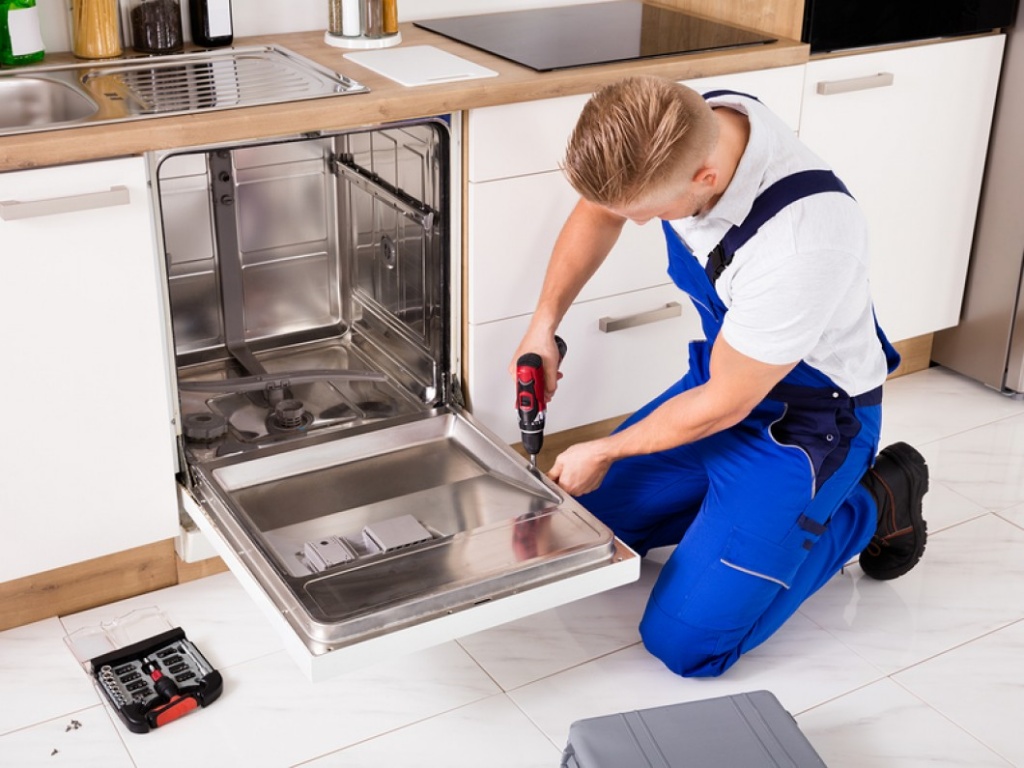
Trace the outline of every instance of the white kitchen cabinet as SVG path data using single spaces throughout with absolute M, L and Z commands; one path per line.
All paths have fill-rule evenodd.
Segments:
M 161 291 L 144 159 L 130 158 L 86 164 L 0 174 L 0 257 L 3 261 L 3 278 L 0 282 L 0 355 L 3 361 L 0 394 L 7 416 L 0 468 L 0 508 L 6 531 L 0 542 L 0 582 L 173 537 L 178 527 L 174 474 L 175 463 Z
M 772 110 L 780 119 L 794 130 L 798 130 L 800 120 L 802 89 L 805 73 L 803 64 L 786 67 L 749 72 L 714 76 L 684 81 L 687 85 L 701 93 L 722 89 L 732 90 L 754 96 Z
M 481 182 L 528 174 L 557 170 L 570 134 L 590 94 L 570 96 L 470 110 L 468 132 L 469 152 L 467 175 L 470 182 Z M 701 93 L 719 89 L 729 89 L 753 95 L 765 103 L 796 131 L 799 125 L 801 92 L 804 78 L 804 64 L 785 67 L 687 80 L 686 84 Z
M 469 183 L 485 182 L 517 176 L 557 170 L 564 153 L 567 140 L 583 107 L 589 98 L 589 93 L 471 110 L 468 116 L 468 161 L 466 172 Z
M 558 168 L 569 136 L 589 95 L 580 95 L 472 110 L 468 119 L 468 189 L 467 322 L 468 326 L 467 387 L 471 412 L 506 441 L 519 441 L 514 403 L 514 386 L 507 367 L 535 306 L 552 246 L 577 197 Z M 548 413 L 548 431 L 558 431 L 628 413 L 667 387 L 686 371 L 686 342 L 702 336 L 698 317 L 685 296 L 672 285 L 666 273 L 667 260 L 661 227 L 654 221 L 642 227 L 628 223 L 611 254 L 579 296 L 559 329 L 570 347 L 557 399 Z M 797 131 L 804 76 L 803 65 L 687 81 L 697 91 L 731 89 L 758 96 Z M 618 330 L 599 330 L 601 318 L 626 319 Z
M 864 208 L 870 231 L 872 288 L 879 320 L 892 340 L 902 340 L 956 325 L 959 314 L 1005 38 L 997 35 L 810 61 L 808 65 L 800 128 L 800 138 L 834 168 Z

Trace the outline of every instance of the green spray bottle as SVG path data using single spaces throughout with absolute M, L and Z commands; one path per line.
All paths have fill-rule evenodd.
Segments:
M 0 64 L 8 66 L 24 65 L 42 61 L 45 52 L 40 32 L 38 10 L 35 0 L 0 0 Z

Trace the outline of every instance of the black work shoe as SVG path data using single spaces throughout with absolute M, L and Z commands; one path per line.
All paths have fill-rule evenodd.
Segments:
M 889 446 L 881 451 L 873 467 L 869 469 L 860 482 L 872 493 L 878 507 L 878 527 L 868 547 L 860 554 L 859 561 L 865 574 L 879 580 L 894 579 L 910 571 L 922 557 L 926 545 L 927 526 L 922 514 L 922 499 L 928 489 L 928 471 L 924 457 L 910 445 L 900 442 Z

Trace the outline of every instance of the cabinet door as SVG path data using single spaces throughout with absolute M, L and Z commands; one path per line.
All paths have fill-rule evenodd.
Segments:
M 1004 37 L 1000 35 L 820 60 L 808 63 L 799 136 L 838 173 L 864 208 L 870 231 L 872 288 L 879 320 L 892 340 L 906 339 L 955 325 L 958 321 L 1000 68 Z
M 0 541 L 0 582 L 172 537 L 177 532 L 174 447 L 161 293 L 144 159 L 132 159 L 0 174 L 0 237 L 4 276 L 0 283 L 0 348 L 5 374 L 0 380 L 0 400 L 8 409 L 8 428 L 0 471 L 0 503 L 6 530 Z
M 672 284 L 572 305 L 558 330 L 569 346 L 561 370 L 565 373 L 547 413 L 547 432 L 552 433 L 632 412 L 668 387 L 687 371 L 687 342 L 703 336 L 698 316 L 686 296 Z M 506 320 L 469 327 L 469 377 L 472 384 L 469 404 L 474 416 L 508 443 L 519 442 L 514 382 L 507 369 L 514 351 L 527 327 L 528 314 Z
M 559 171 L 469 185 L 468 317 L 470 323 L 488 322 L 533 312 L 539 295 L 551 249 L 566 219 L 578 200 L 578 196 Z M 627 222 L 612 252 L 583 290 L 577 300 L 582 301 L 650 287 L 668 282 L 664 235 L 656 221 L 643 226 Z

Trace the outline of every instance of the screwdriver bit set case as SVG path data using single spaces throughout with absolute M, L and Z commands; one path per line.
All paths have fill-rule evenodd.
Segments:
M 101 693 L 130 731 L 144 734 L 210 704 L 221 695 L 222 678 L 180 627 L 174 627 L 159 609 L 148 607 L 96 626 L 82 628 L 68 635 L 65 641 Z

